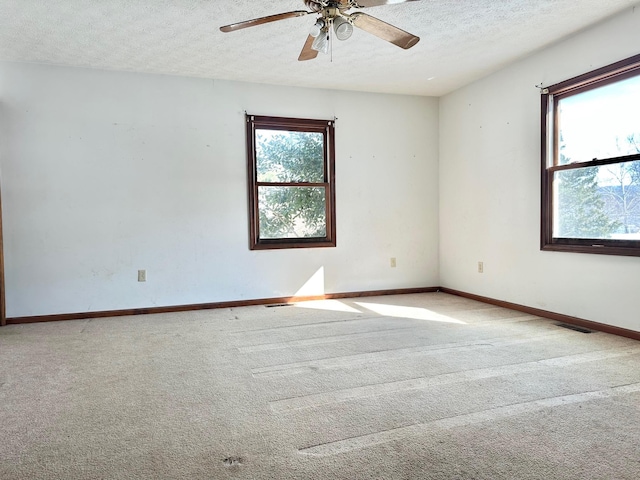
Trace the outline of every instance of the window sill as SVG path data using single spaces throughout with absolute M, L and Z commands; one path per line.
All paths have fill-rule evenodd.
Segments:
M 604 245 L 600 246 L 578 245 L 552 243 L 550 244 L 544 244 L 540 247 L 542 251 L 550 251 L 576 253 L 609 255 L 626 256 L 640 256 L 640 247 L 627 247 Z
M 336 241 L 306 241 L 284 242 L 280 240 L 270 241 L 263 241 L 250 245 L 250 250 L 259 250 L 282 249 L 314 248 L 331 247 L 336 247 Z

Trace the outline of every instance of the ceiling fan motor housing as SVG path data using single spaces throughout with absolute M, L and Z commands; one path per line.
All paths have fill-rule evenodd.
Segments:
M 319 1 L 311 0 L 304 0 L 304 3 L 306 7 L 315 12 L 321 12 L 323 8 L 323 4 Z
M 350 1 L 326 0 L 303 0 L 306 7 L 310 9 L 311 11 L 319 13 L 328 8 L 337 9 L 341 13 L 352 8 L 356 6 L 355 2 Z

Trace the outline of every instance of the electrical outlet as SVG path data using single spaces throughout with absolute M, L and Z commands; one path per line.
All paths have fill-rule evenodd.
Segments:
M 479 261 L 478 264 L 478 273 L 483 273 L 484 270 L 484 266 L 482 261 Z
M 146 282 L 146 270 L 138 270 L 138 282 Z
M 396 259 L 395 257 L 391 257 L 390 260 L 390 266 L 391 268 L 395 268 L 396 266 Z

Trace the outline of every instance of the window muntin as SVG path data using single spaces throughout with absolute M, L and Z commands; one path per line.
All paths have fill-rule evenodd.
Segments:
M 249 194 L 250 249 L 261 249 L 335 246 L 335 166 L 334 121 L 255 116 L 247 115 L 247 139 Z
M 640 256 L 640 113 L 640 55 L 553 86 L 542 93 L 542 202 L 541 249 L 546 250 Z

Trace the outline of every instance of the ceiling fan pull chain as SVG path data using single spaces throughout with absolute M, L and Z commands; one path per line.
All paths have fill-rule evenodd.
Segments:
M 333 49 L 334 37 L 332 33 L 333 22 L 334 18 L 331 18 L 328 32 L 330 39 L 329 37 L 330 49 L 330 63 L 332 63 L 333 57 Z

